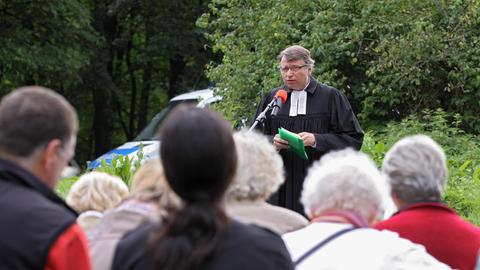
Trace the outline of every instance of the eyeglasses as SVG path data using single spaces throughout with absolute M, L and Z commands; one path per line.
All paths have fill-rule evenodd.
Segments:
M 301 69 L 308 66 L 307 64 L 303 64 L 305 65 L 300 65 L 302 66 L 295 65 L 287 67 L 279 67 L 280 72 L 282 73 L 286 73 L 290 70 L 294 73 L 298 72 Z

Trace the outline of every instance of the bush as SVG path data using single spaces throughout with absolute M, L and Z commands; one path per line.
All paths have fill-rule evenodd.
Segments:
M 392 122 L 383 127 L 376 127 L 376 131 L 368 131 L 366 134 L 362 151 L 370 155 L 380 167 L 385 154 L 392 145 L 400 139 L 408 135 L 423 134 L 430 136 L 443 147 L 447 155 L 448 161 L 449 177 L 445 197 L 445 201 L 461 215 L 476 224 L 480 224 L 480 164 L 479 160 L 480 154 L 480 149 L 479 138 L 462 131 L 459 127 L 462 124 L 458 115 L 449 115 L 440 109 L 434 111 L 426 110 L 419 114 L 410 116 L 400 122 Z
M 110 164 L 107 163 L 105 159 L 101 160 L 101 165 L 94 170 L 106 173 L 113 176 L 117 176 L 121 178 L 126 184 L 130 188 L 132 181 L 133 176 L 136 171 L 142 165 L 142 161 L 144 157 L 143 150 L 143 146 L 141 145 L 136 157 L 129 158 L 128 156 L 117 156 L 113 157 Z M 71 186 L 78 180 L 79 176 L 73 176 L 75 177 L 64 178 L 60 180 L 56 189 L 57 194 L 63 198 L 65 198 L 69 191 Z M 84 170 L 80 175 L 84 174 L 85 172 Z
M 95 171 L 104 172 L 111 175 L 120 177 L 127 185 L 129 188 L 131 185 L 132 179 L 135 171 L 141 166 L 141 162 L 143 157 L 143 154 L 140 150 L 137 155 L 138 160 L 134 158 L 130 158 L 127 156 L 115 156 L 112 160 L 110 164 L 109 164 L 104 160 L 101 161 L 101 165 Z
M 65 199 L 72 185 L 78 180 L 79 176 L 72 176 L 74 177 L 62 178 L 58 183 L 58 184 L 56 188 L 56 192 L 60 197 Z

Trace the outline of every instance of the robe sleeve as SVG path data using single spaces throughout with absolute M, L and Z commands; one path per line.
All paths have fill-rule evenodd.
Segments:
M 347 98 L 339 91 L 335 91 L 330 97 L 329 103 L 330 113 L 330 124 L 329 133 L 319 134 L 314 134 L 316 141 L 315 148 L 320 151 L 325 152 L 351 147 L 359 151 L 363 142 L 363 138 L 364 134 Z
M 258 105 L 254 118 L 252 120 L 251 126 L 254 124 L 256 119 L 260 114 L 267 106 L 269 102 L 273 97 L 271 97 L 271 92 L 267 92 L 269 93 L 264 94 Z M 269 126 L 269 121 L 265 121 L 262 123 L 258 123 L 254 130 L 256 130 L 262 133 L 267 137 L 269 141 L 273 143 L 273 139 L 275 135 L 276 134 L 271 134 L 267 131 L 270 130 Z

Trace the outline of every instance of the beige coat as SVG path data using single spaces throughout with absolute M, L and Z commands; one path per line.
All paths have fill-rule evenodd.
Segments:
M 87 234 L 89 239 L 89 244 L 92 263 L 92 268 L 95 270 L 106 270 L 111 269 L 113 261 L 115 250 L 118 243 L 125 233 L 137 227 L 144 222 L 159 222 L 160 215 L 155 206 L 148 203 L 144 203 L 133 200 L 128 200 L 112 210 L 107 211 L 97 225 L 90 230 Z
M 230 201 L 226 203 L 226 209 L 229 216 L 235 219 L 248 224 L 252 224 L 269 229 L 281 235 L 285 233 L 297 230 L 303 228 L 308 224 L 308 220 L 301 215 L 291 210 L 277 206 L 272 205 L 262 201 L 256 201 L 252 202 L 248 201 Z

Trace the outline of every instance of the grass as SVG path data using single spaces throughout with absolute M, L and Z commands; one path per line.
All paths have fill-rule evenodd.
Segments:
M 73 184 L 74 183 L 78 180 L 78 176 L 72 176 L 74 177 L 66 178 L 62 178 L 57 185 L 56 190 L 55 190 L 58 195 L 64 199 L 65 199 L 68 193 L 68 192 Z

